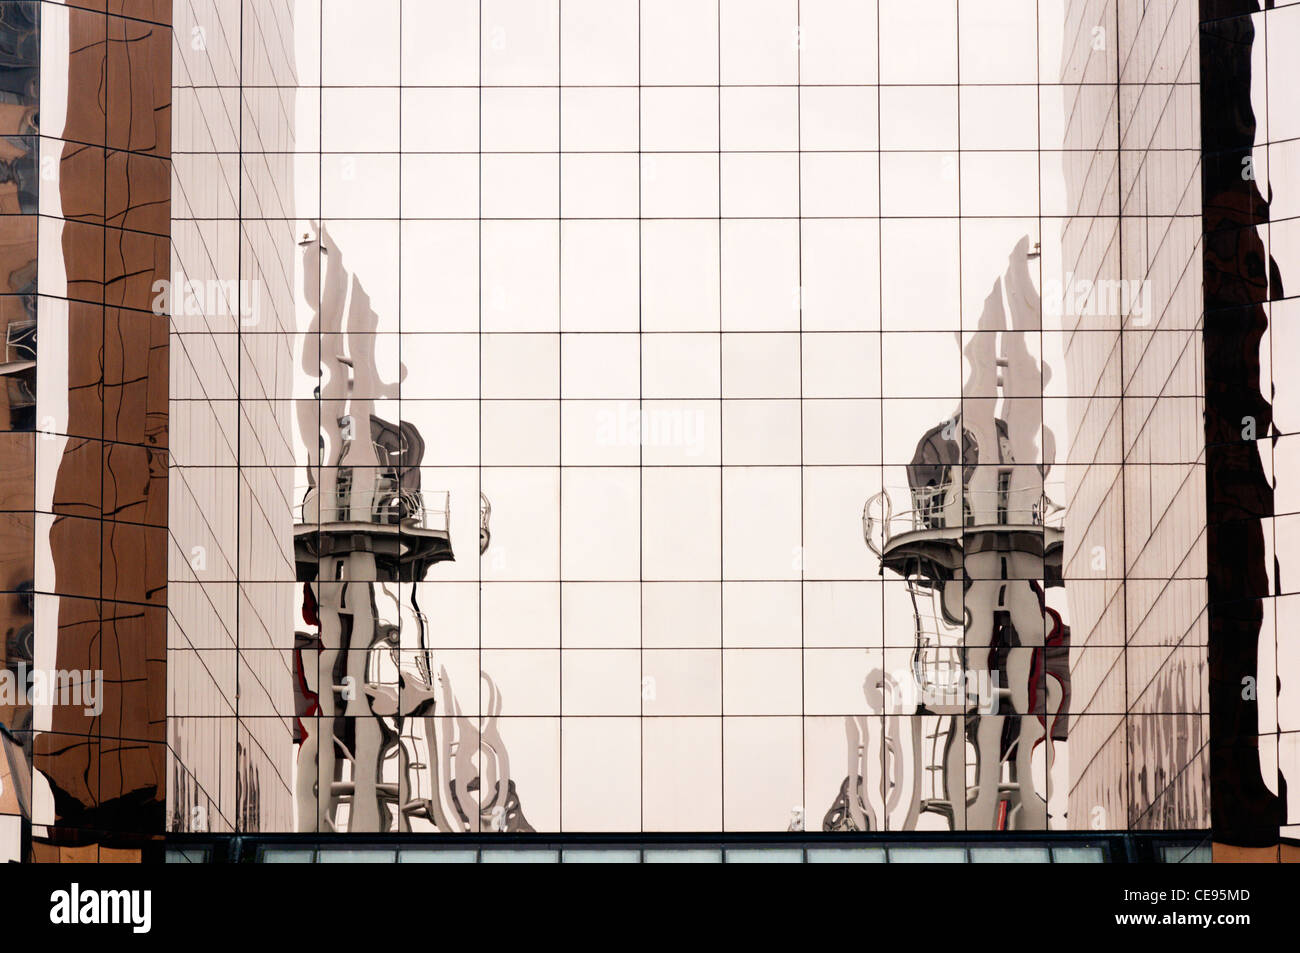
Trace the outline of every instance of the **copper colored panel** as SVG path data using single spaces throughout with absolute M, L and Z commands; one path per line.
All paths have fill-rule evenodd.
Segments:
M 0 184 L 0 214 L 10 215 L 21 214 L 35 214 L 37 210 L 37 196 L 38 138 L 34 136 L 14 136 L 0 137 L 0 161 L 6 172 L 4 179 Z
M 33 840 L 31 861 L 35 863 L 64 864 L 82 864 L 102 862 L 101 850 L 97 844 L 70 845 L 46 843 Z
M 151 447 L 166 448 L 169 444 L 169 402 L 170 364 L 169 349 L 170 345 L 169 322 L 166 317 L 150 317 L 149 378 L 146 396 L 146 426 L 144 442 Z
M 64 226 L 62 239 L 68 298 L 99 303 L 104 300 L 104 229 L 99 226 L 67 221 Z
M 66 672 L 96 672 L 102 670 L 100 607 L 97 600 L 76 598 L 61 595 L 58 602 L 58 647 L 56 668 Z M 51 711 L 51 729 L 57 733 L 68 733 L 88 737 L 94 732 L 94 715 L 87 713 L 84 706 L 68 705 L 57 705 Z
M 165 748 L 164 744 L 89 735 L 46 732 L 35 735 L 34 767 L 49 778 L 60 825 L 73 828 L 85 827 L 117 833 L 154 833 L 162 830 L 165 792 L 164 768 Z M 71 840 L 74 832 L 61 832 Z
M 103 526 L 102 589 L 105 598 L 122 601 L 166 605 L 166 529 L 127 523 L 104 522 Z
M 23 510 L 31 511 L 34 506 L 34 471 L 35 439 L 34 433 L 0 433 L 0 511 Z
M 6 326 L 12 321 L 21 321 L 34 316 L 31 304 L 25 297 L 11 294 L 2 294 L 0 298 L 0 329 Z
M 71 0 L 69 83 L 64 149 L 59 170 L 59 197 L 65 220 L 62 248 L 69 304 L 69 439 L 55 481 L 55 506 L 62 511 L 50 529 L 59 617 L 57 668 L 103 671 L 102 713 L 88 715 L 80 708 L 55 706 L 51 730 L 35 738 L 35 765 L 51 783 L 58 823 L 49 840 L 60 846 L 34 845 L 36 858 L 139 861 L 140 850 L 101 850 L 97 831 L 160 831 L 163 827 L 165 691 L 166 501 L 167 321 L 151 314 L 155 282 L 168 277 L 170 268 L 170 48 L 170 0 Z M 22 226 L 0 221 L 0 266 L 12 292 L 29 287 L 35 275 L 35 222 Z M 109 521 L 74 518 L 69 512 L 98 516 L 103 501 Z M 102 589 L 114 601 L 98 603 Z
M 1279 850 L 1278 846 L 1258 847 L 1240 847 L 1216 842 L 1212 846 L 1213 863 L 1279 863 Z
M 54 797 L 56 817 L 62 822 L 78 818 L 98 805 L 99 774 L 96 739 L 88 730 L 80 733 L 66 733 L 55 731 L 37 733 L 33 740 L 33 767 L 48 779 Z M 68 709 L 58 708 L 54 711 L 56 727 Z M 75 714 L 82 716 L 79 708 Z
M 104 426 L 107 439 L 151 446 L 165 446 L 168 378 L 168 343 L 166 319 L 152 314 L 122 309 L 111 309 L 106 313 L 105 350 Z
M 168 25 L 172 22 L 171 0 L 107 0 L 106 7 L 108 13 Z M 101 8 L 106 5 L 100 4 Z
M 103 432 L 103 352 L 104 308 L 96 304 L 71 301 L 68 312 L 68 409 L 67 434 L 99 439 Z
M 107 66 L 106 18 L 102 14 L 74 8 L 69 11 L 69 90 L 79 90 L 79 95 L 69 96 L 63 139 L 103 146 L 105 141 L 106 121 L 104 77 Z M 96 8 L 83 2 L 69 6 Z M 101 12 L 104 4 L 98 3 L 98 8 Z
M 59 596 L 58 667 L 65 670 L 99 670 L 102 664 L 100 631 L 102 626 L 99 600 Z M 56 713 L 55 730 L 69 730 L 69 725 L 76 725 L 78 730 L 84 730 L 86 716 L 78 708 L 72 721 L 60 721 Z M 65 707 L 61 706 L 56 710 L 65 711 Z
M 96 806 L 98 799 L 97 723 L 92 713 L 88 714 L 84 706 L 56 705 L 51 710 L 51 731 L 36 734 L 33 741 L 34 767 L 46 776 L 54 795 L 56 816 L 62 821 L 77 817 Z M 95 672 L 102 669 L 99 609 L 97 601 L 62 597 L 59 601 L 58 650 L 56 667 L 64 671 Z
M 34 656 L 34 631 L 33 600 L 29 589 L 25 592 L 0 592 L 0 633 L 4 634 L 0 642 L 0 667 L 13 667 L 22 662 L 30 664 Z M 12 703 L 0 704 L 0 723 L 12 732 L 19 730 L 29 723 L 31 709 L 26 700 L 14 698 Z M 0 766 L 8 760 L 7 756 L 0 750 Z M 0 749 L 4 747 L 4 741 L 0 738 Z
M 165 527 L 167 519 L 167 467 L 165 450 L 153 450 L 142 446 L 109 443 L 104 445 L 103 481 L 104 489 L 104 511 L 107 518 Z
M 29 859 L 31 863 L 52 864 L 60 863 L 60 848 L 56 845 L 33 840 Z
M 169 279 L 170 259 L 170 240 L 168 236 L 158 236 L 135 232 L 107 229 L 104 233 L 105 248 L 104 267 L 105 284 L 104 301 L 109 304 L 141 311 L 149 311 L 157 295 L 154 289 L 155 282 Z
M 56 815 L 63 822 L 95 807 L 97 801 L 98 777 L 96 719 L 81 706 L 57 705 L 51 709 L 51 731 L 39 733 L 34 737 L 34 767 L 45 775 L 54 794 Z M 55 668 L 65 671 L 102 671 L 100 607 L 97 600 L 73 598 L 61 593 L 58 603 L 58 645 Z M 80 568 L 83 573 L 94 572 L 68 548 L 79 542 L 87 550 L 97 549 L 84 544 L 93 537 L 90 528 L 98 523 L 61 517 L 55 524 L 77 524 L 68 544 L 53 547 L 58 589 L 70 588 L 63 582 L 73 577 L 68 568 Z
M 105 430 L 111 440 L 138 444 L 144 442 L 147 392 L 149 381 L 149 325 L 151 316 L 114 307 L 106 314 L 104 408 Z
M 154 832 L 162 830 L 166 787 L 165 776 L 165 744 L 102 737 L 100 741 L 99 761 L 101 770 L 100 785 L 101 811 L 105 828 L 114 831 Z
M 102 864 L 113 863 L 142 863 L 142 850 L 134 848 L 117 848 L 101 846 L 99 850 L 99 856 L 98 863 Z
M 62 213 L 65 218 L 91 224 L 102 224 L 104 217 L 105 187 L 105 150 L 101 147 L 69 142 L 64 145 L 59 168 L 59 182 Z
M 34 518 L 32 513 L 0 513 L 0 590 L 16 590 L 24 584 L 29 584 L 33 577 L 34 553 Z
M 65 447 L 53 496 L 53 510 L 57 514 L 97 520 L 102 515 L 101 504 L 102 489 L 101 458 L 101 442 L 95 439 L 70 437 Z M 91 524 L 84 524 L 81 529 L 94 532 Z M 96 593 L 83 592 L 82 595 L 96 595 Z M 75 527 L 66 528 L 75 531 Z
M 34 518 L 32 512 L 0 513 L 0 669 L 18 661 L 30 663 L 34 653 L 32 585 L 34 568 Z M 30 706 L 7 704 L 0 705 L 0 724 L 11 730 L 22 728 L 30 718 Z M 4 434 L 6 444 L 17 438 L 29 438 L 35 435 Z M 8 760 L 4 752 L 0 750 L 0 763 Z M 0 443 L 0 453 L 9 448 Z M 10 464 L 5 454 L 2 466 Z
M 104 687 L 101 734 L 127 739 L 161 742 L 165 737 L 166 701 L 165 661 L 166 653 L 166 613 L 164 609 L 128 604 L 103 602 L 103 659 Z
M 167 156 L 170 152 L 170 67 L 171 33 L 168 28 L 139 21 L 109 16 L 107 20 L 108 45 L 106 78 L 107 98 L 107 128 L 106 145 L 113 149 Z
M 98 541 L 100 522 L 68 516 L 58 516 L 54 519 L 49 536 L 55 569 L 55 586 L 58 594 L 94 598 L 99 598 L 100 583 L 99 576 L 100 555 Z M 64 623 L 61 602 L 60 626 Z M 60 482 L 68 477 L 61 471 Z
M 122 152 L 108 152 L 106 160 L 106 172 L 103 190 L 107 223 L 113 226 L 165 236 L 170 234 L 170 168 L 168 160 L 153 156 Z

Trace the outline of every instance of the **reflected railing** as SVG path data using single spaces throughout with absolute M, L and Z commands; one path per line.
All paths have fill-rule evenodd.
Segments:
M 1065 508 L 1054 502 L 1042 488 L 1030 487 L 1017 489 L 1003 488 L 983 491 L 957 487 L 954 481 L 922 487 L 888 487 L 868 499 L 863 510 L 863 533 L 867 544 L 876 554 L 895 537 L 912 532 L 993 525 L 1038 526 L 1058 529 L 1062 527 Z M 909 508 L 895 511 L 894 499 L 908 500 Z
M 354 484 L 347 470 L 340 470 L 337 484 L 330 501 L 323 503 L 319 485 L 295 487 L 295 496 L 302 494 L 302 502 L 296 507 L 298 524 L 364 523 L 415 530 L 450 532 L 450 491 L 422 491 L 402 487 L 395 477 L 381 473 L 361 486 Z

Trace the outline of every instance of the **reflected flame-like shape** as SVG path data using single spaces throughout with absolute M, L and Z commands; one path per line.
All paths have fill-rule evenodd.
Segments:
M 1041 397 L 1052 370 L 1031 351 L 1030 339 L 1041 331 L 1041 302 L 1029 272 L 1029 260 L 1039 257 L 1025 236 L 1010 253 L 1004 274 L 993 281 L 978 323 L 962 348 L 969 368 L 960 403 L 949 418 L 922 434 L 907 472 L 909 487 L 892 491 L 911 504 L 896 508 L 889 488 L 868 498 L 861 517 L 864 542 L 885 568 L 901 576 L 912 603 L 914 649 L 910 671 L 893 676 L 874 670 L 863 685 L 868 715 L 845 717 L 847 775 L 822 825 L 827 830 L 915 829 L 923 813 L 939 814 L 952 829 L 1045 829 L 1049 822 L 1046 799 L 1035 787 L 1031 760 L 1036 746 L 1043 743 L 1050 778 L 1055 741 L 1064 740 L 1069 698 L 1069 630 L 1058 612 L 1046 604 L 1046 588 L 1060 585 L 1063 508 L 1050 497 L 1057 490 L 1045 482 L 1054 462 L 1055 438 L 1042 419 Z
M 303 342 L 303 370 L 319 380 L 319 410 L 302 401 L 298 417 L 301 438 L 308 451 L 307 483 L 295 531 L 295 554 L 304 589 L 303 618 L 316 631 L 297 634 L 295 660 L 298 824 L 302 830 L 408 831 L 421 822 L 443 832 L 532 830 L 521 810 L 499 721 L 503 701 L 497 684 L 484 672 L 486 707 L 482 720 L 462 710 L 444 666 L 436 670 L 428 642 L 429 620 L 417 602 L 417 587 L 434 564 L 453 559 L 450 537 L 450 493 L 431 494 L 420 487 L 425 441 L 413 423 L 385 421 L 376 414 L 376 398 L 397 397 L 399 384 L 382 380 L 374 353 L 377 318 L 361 282 L 344 267 L 339 249 L 323 229 L 302 236 L 303 272 L 309 301 L 320 300 Z M 489 547 L 491 503 L 479 494 L 479 555 Z M 403 627 L 380 616 L 381 596 L 410 619 Z M 410 604 L 404 607 L 388 583 L 408 585 Z M 402 648 L 403 631 L 414 633 L 414 650 Z

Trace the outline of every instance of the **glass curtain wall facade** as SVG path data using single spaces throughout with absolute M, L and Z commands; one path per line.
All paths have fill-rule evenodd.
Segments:
M 165 317 L 152 312 L 153 282 L 166 278 L 170 207 L 170 3 L 138 0 L 111 3 L 6 2 L 0 5 L 0 105 L 4 150 L 0 205 L 5 347 L 0 439 L 3 443 L 3 644 L 0 659 L 0 858 L 46 861 L 139 859 L 142 845 L 163 832 L 164 766 L 168 348 Z
M 1205 828 L 1209 820 L 1206 654 L 1206 568 L 1203 394 L 1198 20 L 1195 3 L 1146 4 L 1069 3 L 1062 77 L 1066 82 L 1066 179 L 1074 216 L 1064 224 L 1062 269 L 1067 290 L 1086 305 L 1062 310 L 1068 372 L 1074 392 L 1095 395 L 1078 405 L 1072 452 L 1084 466 L 1070 508 L 1066 547 L 1079 575 L 1114 559 L 1108 582 L 1072 585 L 1076 640 L 1073 660 L 1080 717 L 1072 734 L 1070 816 L 1136 828 Z
M 548 833 L 1212 831 L 1223 857 L 1268 856 L 1296 826 L 1297 718 L 1289 705 L 1289 502 L 1286 278 L 1295 264 L 1295 58 L 1300 4 L 1100 0 L 213 0 L 137 3 L 0 2 L 0 246 L 7 258 L 0 506 L 4 672 L 99 672 L 103 711 L 0 692 L 0 858 L 132 857 L 133 835 L 196 834 Z
M 178 130 L 174 274 L 230 282 L 251 310 L 208 298 L 173 319 L 172 413 L 188 422 L 172 453 L 169 824 L 174 831 L 426 832 L 1115 830 L 1207 827 L 1206 572 L 1200 321 L 1196 10 L 1189 4 L 1037 3 L 607 0 L 462 0 L 446 3 L 310 1 L 229 15 L 218 3 L 176 26 Z
M 297 76 L 292 2 L 212 2 L 179 4 L 174 29 L 176 62 L 172 83 L 177 104 L 171 298 L 172 355 L 169 550 L 168 685 L 168 829 L 199 834 L 293 829 L 294 630 L 302 595 L 293 582 L 293 421 L 298 288 L 294 180 Z

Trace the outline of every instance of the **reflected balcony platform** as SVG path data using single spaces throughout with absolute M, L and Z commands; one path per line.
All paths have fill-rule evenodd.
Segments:
M 322 488 L 308 486 L 294 525 L 294 546 L 299 582 L 317 579 L 320 559 L 356 553 L 373 553 L 378 577 L 383 581 L 413 582 L 422 580 L 433 564 L 455 560 L 450 538 L 450 494 L 445 491 L 428 492 L 402 488 L 389 476 L 381 474 L 363 486 L 340 485 L 336 491 L 324 493 L 329 505 L 322 505 Z
M 1043 582 L 1050 586 L 1060 586 L 1064 536 L 1064 509 L 1040 491 L 999 490 L 983 493 L 945 483 L 936 487 L 910 488 L 887 488 L 869 498 L 863 510 L 863 533 L 866 544 L 881 561 L 881 567 L 906 578 L 918 575 L 940 582 L 950 579 L 962 568 L 965 556 L 988 551 L 1012 552 L 1043 559 Z M 893 499 L 907 499 L 909 508 L 895 512 Z

